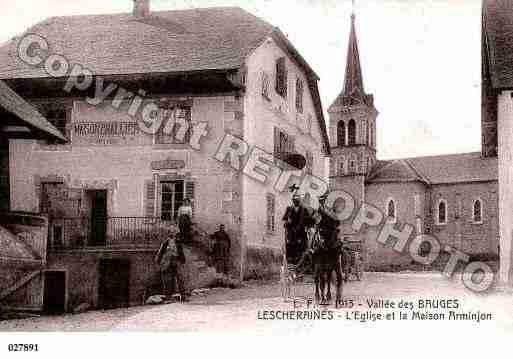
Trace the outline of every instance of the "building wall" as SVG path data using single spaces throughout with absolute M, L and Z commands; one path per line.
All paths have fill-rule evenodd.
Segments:
M 322 149 L 322 140 L 321 131 L 305 75 L 290 57 L 286 57 L 288 88 L 287 95 L 285 99 L 276 93 L 275 86 L 276 59 L 288 55 L 270 39 L 256 49 L 249 57 L 246 64 L 247 69 L 246 92 L 244 99 L 244 140 L 252 146 L 256 146 L 272 155 L 274 150 L 274 127 L 279 128 L 295 138 L 295 150 L 305 156 L 307 150 L 313 154 L 314 161 L 313 168 L 313 174 L 327 181 L 326 172 L 326 162 Z M 266 253 L 263 257 L 271 257 L 278 258 L 284 242 L 284 230 L 281 219 L 287 206 L 291 201 L 291 192 L 278 193 L 273 187 L 281 172 L 274 170 L 265 185 L 247 176 L 243 176 L 242 183 L 244 193 L 243 206 L 243 234 L 250 253 L 256 251 L 260 248 Z M 266 205 L 266 197 L 268 193 L 274 194 L 276 199 L 275 214 L 275 233 L 269 233 L 266 229 L 267 210 Z M 304 85 L 303 104 L 303 114 L 299 113 L 296 109 L 296 78 L 302 79 Z M 264 72 L 269 77 L 268 98 L 262 96 L 262 82 Z M 317 207 L 317 200 L 312 200 L 312 205 Z M 278 271 L 277 264 L 272 271 Z M 262 263 L 262 267 L 267 265 Z
M 224 135 L 225 124 L 235 128 L 233 121 L 239 120 L 236 115 L 237 101 L 233 95 L 232 96 L 197 97 L 184 99 L 192 102 L 192 122 L 207 122 L 209 135 L 201 142 L 201 151 L 196 151 L 185 145 L 154 145 L 152 136 L 143 133 L 122 138 L 97 138 L 81 137 L 71 131 L 71 145 L 57 146 L 43 146 L 34 140 L 13 140 L 10 144 L 10 161 L 12 210 L 40 212 L 40 184 L 46 181 L 64 181 L 70 188 L 81 189 L 107 189 L 109 194 L 108 209 L 108 216 L 130 216 L 139 217 L 159 214 L 158 208 L 152 213 L 147 212 L 147 184 L 158 178 L 185 178 L 194 181 L 195 185 L 194 205 L 195 209 L 195 220 L 202 229 L 210 233 L 215 231 L 220 223 L 226 224 L 228 232 L 232 238 L 234 258 L 240 258 L 240 249 L 238 238 L 240 231 L 238 221 L 233 219 L 233 214 L 223 210 L 227 205 L 225 201 L 227 195 L 226 191 L 232 191 L 233 174 L 226 166 L 213 158 Z M 118 111 L 109 106 L 93 107 L 81 101 L 75 101 L 70 125 L 72 129 L 75 124 L 93 122 L 97 123 L 130 122 L 136 121 L 128 115 L 125 108 Z M 184 168 L 155 169 L 155 163 L 162 163 L 168 160 L 181 160 L 186 164 Z M 233 196 L 233 201 L 240 201 L 240 196 Z
M 414 227 L 410 239 L 419 234 L 419 218 L 421 233 L 429 233 L 437 238 L 443 249 L 446 245 L 460 250 L 472 256 L 484 256 L 489 259 L 498 256 L 498 238 L 499 230 L 498 207 L 498 184 L 494 182 L 482 182 L 455 184 L 444 184 L 428 187 L 418 182 L 400 183 L 371 183 L 366 186 L 365 191 L 366 202 L 378 207 L 386 216 L 388 200 L 393 199 L 396 206 L 397 219 L 395 223 L 384 223 L 385 226 L 390 225 L 397 229 L 402 229 L 404 224 L 409 224 Z M 409 247 L 401 254 L 392 249 L 394 242 L 389 240 L 387 247 L 376 240 L 381 227 L 365 230 L 365 258 L 368 268 L 382 269 L 390 265 L 409 265 L 413 263 L 408 251 Z M 446 224 L 438 224 L 436 220 L 438 203 L 443 199 L 447 205 L 447 219 Z M 474 223 L 472 215 L 473 205 L 475 199 L 480 199 L 482 204 L 482 223 Z M 417 195 L 418 206 L 414 204 Z
M 513 123 L 511 119 L 513 115 L 513 101 L 511 91 L 504 91 L 499 95 L 498 104 L 498 139 L 499 185 L 499 210 L 500 232 L 500 278 L 501 282 L 511 284 L 513 281 L 513 267 L 512 263 L 513 249 L 513 223 L 511 219 L 513 215 L 513 190 L 511 184 L 513 181 L 513 144 L 511 140 L 513 137 Z
M 458 249 L 470 255 L 482 254 L 493 255 L 498 255 L 499 220 L 498 211 L 498 182 L 476 182 L 473 183 L 438 185 L 432 187 L 432 210 L 434 221 L 431 234 L 438 238 L 440 242 Z M 441 198 L 447 201 L 447 224 L 441 225 L 436 224 L 437 204 Z M 473 204 L 475 199 L 480 199 L 482 204 L 482 223 L 473 223 Z
M 383 222 L 385 226 L 393 226 L 397 229 L 402 229 L 404 224 L 410 224 L 416 227 L 417 218 L 426 204 L 424 195 L 426 188 L 422 183 L 416 182 L 400 182 L 396 183 L 372 183 L 367 185 L 365 189 L 365 198 L 366 202 L 375 206 L 386 216 L 388 203 L 390 199 L 394 199 L 396 214 L 395 224 L 386 218 L 384 218 Z M 369 268 L 382 268 L 382 266 L 391 264 L 400 265 L 410 264 L 411 260 L 406 247 L 406 251 L 402 254 L 397 252 L 391 248 L 394 244 L 394 240 L 389 240 L 386 246 L 377 241 L 380 230 L 377 227 L 369 229 L 365 231 L 364 260 Z M 419 208 L 415 208 L 415 198 L 416 194 L 420 200 Z M 417 232 L 416 228 L 412 233 L 412 238 Z

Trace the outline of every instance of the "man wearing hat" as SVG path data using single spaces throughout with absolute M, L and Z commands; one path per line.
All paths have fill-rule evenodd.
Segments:
M 287 207 L 286 211 L 283 217 L 284 225 L 286 229 L 286 244 L 287 258 L 290 263 L 295 264 L 301 257 L 305 248 L 307 240 L 305 226 L 305 222 L 307 218 L 306 209 L 301 204 L 300 196 L 297 193 L 293 195 L 292 201 L 292 205 Z

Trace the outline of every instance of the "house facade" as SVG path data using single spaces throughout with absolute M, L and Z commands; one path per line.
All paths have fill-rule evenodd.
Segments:
M 398 232 L 409 238 L 422 234 L 429 234 L 437 238 L 442 247 L 441 269 L 450 253 L 445 250 L 447 246 L 466 253 L 474 260 L 497 261 L 499 254 L 499 202 L 498 163 L 493 144 L 493 134 L 484 122 L 482 153 L 470 153 L 398 159 L 385 161 L 377 159 L 376 142 L 377 111 L 374 106 L 374 97 L 365 92 L 355 27 L 355 16 L 352 15 L 344 85 L 344 89 L 328 110 L 330 116 L 329 127 L 332 156 L 330 162 L 330 188 L 347 191 L 355 199 L 357 209 L 364 203 L 375 206 L 385 215 L 380 228 L 365 228 L 357 233 L 351 226 L 352 218 L 342 224 L 342 234 L 362 245 L 367 268 L 375 270 L 416 267 L 409 253 L 399 253 L 392 248 L 396 242 Z M 395 230 L 396 236 L 391 236 L 385 245 L 377 241 L 380 230 L 388 226 L 389 234 Z M 420 248 L 421 255 L 428 255 L 429 248 Z M 411 225 L 410 233 L 405 224 Z
M 217 273 L 207 265 L 208 236 L 224 223 L 231 240 L 231 275 L 242 278 L 258 277 L 278 273 L 284 237 L 281 218 L 291 194 L 277 190 L 272 179 L 263 183 L 232 167 L 229 160 L 215 157 L 227 134 L 278 158 L 283 154 L 302 153 L 308 160 L 303 173 L 325 179 L 325 158 L 330 152 L 317 85 L 318 78 L 299 53 L 278 29 L 239 8 L 215 8 L 160 12 L 149 12 L 149 1 L 137 0 L 132 14 L 62 17 L 50 18 L 26 31 L 47 41 L 49 52 L 42 55 L 45 59 L 53 51 L 69 62 L 71 70 L 61 76 L 53 76 L 42 66 L 29 66 L 14 55 L 24 37 L 14 39 L 0 50 L 0 75 L 15 91 L 32 104 L 67 137 L 68 143 L 28 139 L 11 140 L 9 146 L 11 210 L 40 213 L 48 218 L 49 242 L 47 269 L 54 274 L 54 285 L 65 299 L 65 311 L 85 301 L 97 308 L 140 303 L 150 274 L 156 271 L 153 257 L 159 243 L 174 226 L 177 210 L 186 197 L 192 200 L 196 230 L 204 247 L 187 249 L 190 282 L 192 286 L 207 285 Z M 78 84 L 81 78 L 72 72 L 75 64 L 89 70 L 94 80 L 86 90 Z M 240 163 L 245 163 L 251 155 L 240 153 Z M 153 108 L 158 115 L 154 118 L 147 114 Z M 148 132 L 147 117 L 155 128 Z M 99 102 L 98 92 L 107 94 Z M 286 166 L 274 176 L 291 169 Z

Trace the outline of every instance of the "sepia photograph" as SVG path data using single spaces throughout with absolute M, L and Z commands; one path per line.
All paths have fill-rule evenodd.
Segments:
M 443 352 L 461 356 L 490 355 L 483 342 L 505 344 L 513 332 L 513 0 L 17 0 L 2 0 L 0 30 L 0 354 L 5 358 L 24 352 L 51 358 L 99 355 L 168 355 L 171 346 L 173 355 L 259 357 L 256 348 L 272 350 L 273 356 L 372 355 L 417 356 Z

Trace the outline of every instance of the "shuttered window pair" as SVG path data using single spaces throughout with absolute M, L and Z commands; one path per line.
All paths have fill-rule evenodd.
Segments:
M 276 62 L 276 84 L 275 88 L 277 93 L 284 98 L 287 97 L 287 71 L 285 57 L 280 57 Z
M 176 220 L 176 217 L 178 209 L 183 203 L 185 198 L 190 199 L 193 212 L 193 217 L 195 212 L 195 183 L 190 180 L 182 180 L 160 181 L 157 177 L 152 180 L 146 181 L 145 188 L 145 217 L 155 217 L 160 216 L 161 220 L 172 221 Z

